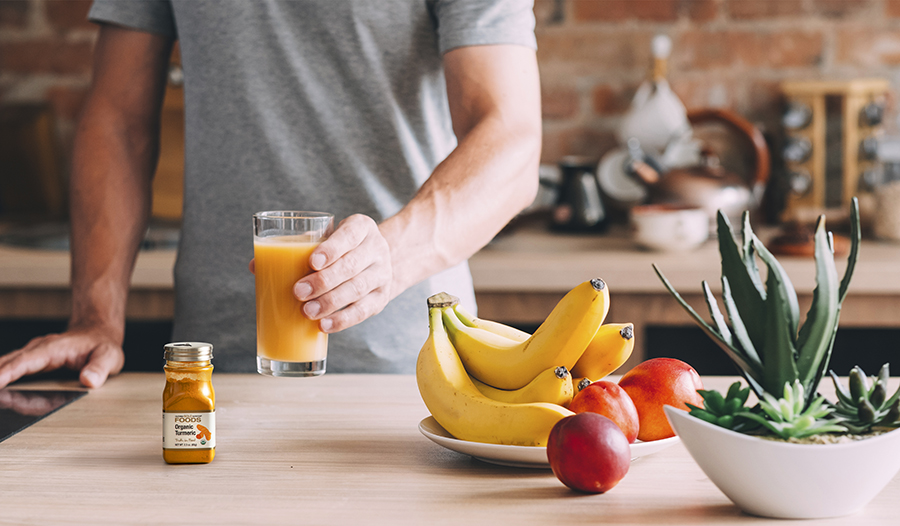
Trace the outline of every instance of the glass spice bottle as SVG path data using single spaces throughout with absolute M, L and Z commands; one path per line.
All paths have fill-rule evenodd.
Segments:
M 211 363 L 213 347 L 210 343 L 194 342 L 180 342 L 164 345 L 166 383 L 163 395 L 163 459 L 170 464 L 195 463 L 210 463 L 215 455 L 216 438 L 215 417 L 215 395 L 211 379 L 213 368 Z

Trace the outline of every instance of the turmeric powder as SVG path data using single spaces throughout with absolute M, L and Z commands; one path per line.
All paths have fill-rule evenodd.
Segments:
M 165 366 L 166 384 L 163 395 L 163 458 L 168 463 L 210 463 L 215 455 L 216 438 L 215 425 L 215 395 L 211 379 L 213 368 L 211 363 L 212 355 L 212 344 L 197 342 L 168 343 L 165 347 Z

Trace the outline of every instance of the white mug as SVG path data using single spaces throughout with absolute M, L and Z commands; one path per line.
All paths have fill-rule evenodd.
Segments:
M 661 204 L 636 206 L 631 209 L 631 222 L 635 241 L 641 246 L 649 249 L 663 251 L 686 251 L 694 249 L 706 241 L 709 237 L 709 217 L 706 211 L 700 208 Z

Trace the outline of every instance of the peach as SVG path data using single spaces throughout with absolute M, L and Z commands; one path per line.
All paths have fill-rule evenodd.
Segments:
M 618 385 L 628 393 L 637 410 L 640 428 L 637 438 L 642 441 L 651 441 L 671 437 L 675 435 L 663 411 L 663 405 L 670 405 L 680 409 L 688 410 L 687 403 L 702 407 L 702 398 L 696 391 L 704 388 L 699 375 L 692 367 L 683 361 L 671 358 L 654 358 L 641 363 L 621 377 Z
M 577 393 L 569 406 L 570 410 L 576 413 L 580 413 L 589 411 L 600 414 L 609 418 L 623 431 L 629 443 L 633 443 L 637 438 L 639 430 L 639 419 L 637 409 L 628 394 L 617 384 L 611 381 L 602 380 L 592 383 Z
M 548 461 L 554 473 L 561 482 L 571 489 L 586 493 L 603 493 L 611 489 L 620 482 L 628 472 L 631 454 L 629 443 L 620 429 L 613 421 L 606 417 L 592 412 L 584 412 L 565 417 L 555 424 L 550 433 L 547 448 Z

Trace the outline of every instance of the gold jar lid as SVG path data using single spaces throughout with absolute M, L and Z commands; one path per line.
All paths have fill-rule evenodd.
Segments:
M 166 361 L 185 362 L 210 361 L 213 356 L 213 348 L 212 344 L 201 342 L 177 342 L 166 344 L 164 348 L 164 357 Z

